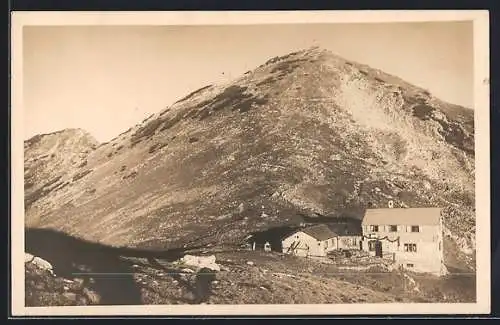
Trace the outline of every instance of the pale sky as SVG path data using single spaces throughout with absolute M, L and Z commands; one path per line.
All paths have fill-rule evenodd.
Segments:
M 159 26 L 137 27 L 73 26 L 51 27 L 24 27 L 23 93 L 24 97 L 25 138 L 66 128 L 81 128 L 87 130 L 100 141 L 107 141 L 154 113 L 163 109 L 188 93 L 205 85 L 233 79 L 265 62 L 272 57 L 317 45 L 330 50 L 344 58 L 366 64 L 398 76 L 409 82 L 428 89 L 438 97 L 449 102 L 473 108 L 473 39 L 471 22 L 436 22 L 430 23 L 346 24 L 221 26 Z

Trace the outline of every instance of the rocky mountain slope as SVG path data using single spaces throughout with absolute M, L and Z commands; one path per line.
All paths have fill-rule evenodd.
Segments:
M 359 63 L 350 61 L 317 47 L 272 59 L 228 84 L 207 86 L 192 93 L 113 139 L 92 149 L 95 142 L 86 136 L 74 136 L 75 142 L 61 142 L 70 153 L 51 156 L 51 136 L 40 136 L 25 142 L 26 196 L 26 226 L 53 228 L 81 238 L 115 246 L 167 248 L 203 240 L 208 243 L 237 241 L 252 232 L 299 222 L 302 214 L 321 214 L 334 218 L 344 214 L 359 219 L 366 207 L 385 207 L 390 199 L 398 206 L 443 206 L 450 252 L 464 255 L 461 263 L 473 256 L 475 239 L 474 185 L 474 118 L 472 110 L 439 100 L 429 92 L 393 76 Z M 47 156 L 42 164 L 33 161 L 42 154 Z M 81 160 L 72 160 L 82 151 Z M 44 146 L 33 144 L 38 139 Z
M 70 174 L 74 173 L 85 166 L 85 157 L 93 150 L 97 147 L 98 143 L 88 132 L 80 129 L 67 129 L 53 133 L 37 135 L 24 142 L 24 178 L 26 207 L 29 208 L 32 202 L 54 190 L 57 190 L 68 184 L 60 181 L 65 173 Z

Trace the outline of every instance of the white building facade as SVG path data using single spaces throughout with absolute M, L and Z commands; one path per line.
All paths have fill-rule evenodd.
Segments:
M 327 256 L 327 253 L 335 249 L 336 249 L 336 234 L 331 231 L 326 225 L 315 225 L 295 232 L 292 234 L 284 238 L 282 242 L 282 253 L 305 257 L 323 257 Z
M 408 208 L 400 209 L 390 208 L 388 209 L 368 209 L 362 222 L 363 239 L 361 249 L 367 251 L 374 256 L 385 257 L 392 256 L 398 266 L 417 272 L 426 272 L 441 275 L 445 274 L 443 247 L 443 226 L 440 208 Z

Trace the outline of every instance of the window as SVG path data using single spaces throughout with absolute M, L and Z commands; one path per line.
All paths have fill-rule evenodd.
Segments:
M 379 230 L 379 226 L 377 225 L 371 225 L 370 227 L 370 231 L 373 232 L 378 232 Z
M 413 268 L 414 266 L 414 264 L 409 263 L 405 265 L 409 268 Z
M 414 226 L 416 225 L 412 226 L 411 227 L 411 232 L 419 232 L 419 226 Z
M 376 243 L 376 241 L 374 240 L 372 240 L 368 242 L 368 245 L 369 251 L 375 251 Z
M 397 225 L 390 225 L 389 227 L 389 231 L 392 232 L 397 232 Z
M 329 246 L 328 239 L 326 242 L 326 248 L 330 247 Z
M 417 250 L 416 244 L 410 243 L 405 243 L 404 246 L 404 251 L 407 252 L 416 252 Z

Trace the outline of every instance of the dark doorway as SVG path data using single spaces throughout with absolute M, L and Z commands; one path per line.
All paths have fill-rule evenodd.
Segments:
M 375 256 L 380 257 L 382 257 L 383 254 L 382 249 L 382 242 L 377 240 L 375 243 Z
M 362 252 L 363 248 L 363 242 L 361 241 L 359 241 L 359 248 Z

